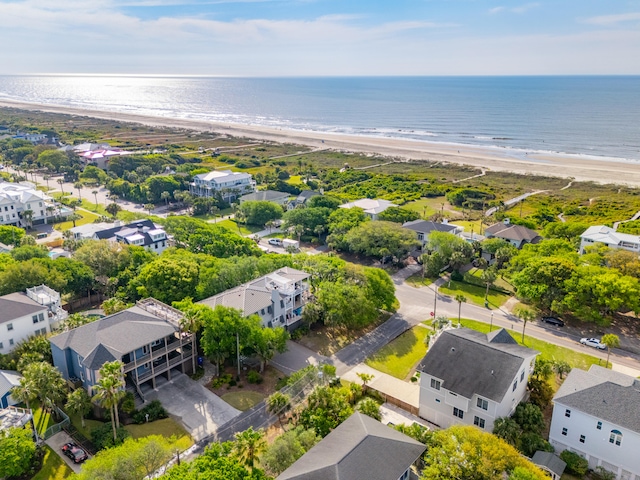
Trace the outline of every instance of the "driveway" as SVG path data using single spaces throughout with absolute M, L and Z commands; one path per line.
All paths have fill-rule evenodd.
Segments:
M 215 432 L 219 426 L 223 425 L 238 416 L 241 412 L 225 402 L 202 385 L 183 374 L 179 374 L 170 381 L 144 395 L 148 401 L 159 400 L 171 415 L 182 423 L 195 441 L 199 440 Z
M 74 441 L 66 432 L 62 431 L 47 439 L 45 442 L 75 473 L 79 473 L 81 468 L 81 464 L 76 464 L 72 461 L 67 456 L 62 453 L 62 446 L 67 443 Z

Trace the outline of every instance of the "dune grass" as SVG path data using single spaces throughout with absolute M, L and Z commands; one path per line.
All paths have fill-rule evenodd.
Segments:
M 401 335 L 374 354 L 365 361 L 367 365 L 382 372 L 403 380 L 407 378 L 415 366 L 426 354 L 427 348 L 424 342 L 430 330 L 420 326 L 416 326 Z

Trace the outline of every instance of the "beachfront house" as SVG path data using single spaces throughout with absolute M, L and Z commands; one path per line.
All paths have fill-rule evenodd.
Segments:
M 230 203 L 233 202 L 241 196 L 254 192 L 256 188 L 256 184 L 251 175 L 247 173 L 235 172 L 228 170 L 223 170 L 219 171 L 213 171 L 194 176 L 194 181 L 190 183 L 190 193 L 195 196 L 204 197 L 215 197 L 219 196 L 225 201 Z
M 264 327 L 284 327 L 290 331 L 298 327 L 302 317 L 302 312 L 310 297 L 307 279 L 311 276 L 305 272 L 288 267 L 284 267 L 269 274 L 206 299 L 199 302 L 214 308 L 218 305 L 235 308 L 241 311 L 244 317 L 255 314 L 260 317 Z
M 153 223 L 151 220 L 146 219 L 123 225 L 119 220 L 112 223 L 105 223 L 87 224 L 70 229 L 74 239 L 80 240 L 84 239 L 107 240 L 130 245 L 141 246 L 150 251 L 160 254 L 170 246 L 170 237 L 163 228 Z
M 288 202 L 290 196 L 291 195 L 285 192 L 281 192 L 270 190 L 262 190 L 244 195 L 240 197 L 239 202 L 241 204 L 248 201 L 266 201 L 278 204 L 278 205 L 283 206 Z
M 528 379 L 533 370 L 537 351 L 518 345 L 504 328 L 485 334 L 466 328 L 456 328 L 442 331 L 419 364 L 420 378 L 420 397 L 419 416 L 443 428 L 456 424 L 474 425 L 487 432 L 492 432 L 495 419 L 511 415 L 518 404 L 525 398 Z
M 403 228 L 416 232 L 417 236 L 422 248 L 427 244 L 430 234 L 435 231 L 448 233 L 459 236 L 464 230 L 464 228 L 456 225 L 451 224 L 445 219 L 442 223 L 430 221 L 420 219 L 403 223 Z
M 57 208 L 52 198 L 36 188 L 34 184 L 27 182 L 15 183 L 0 181 L 0 225 L 10 225 L 25 228 L 35 225 L 44 224 L 53 219 L 57 211 Z
M 621 249 L 633 252 L 640 255 L 640 236 L 630 234 L 620 233 L 612 228 L 602 225 L 589 227 L 580 237 L 581 241 L 579 250 L 580 254 L 584 254 L 587 247 L 597 244 L 601 244 L 613 249 Z
M 0 354 L 6 354 L 12 351 L 18 343 L 34 335 L 45 335 L 57 327 L 59 323 L 67 317 L 67 312 L 61 308 L 61 301 L 59 293 L 44 285 L 29 288 L 24 292 L 17 292 L 5 295 L 0 298 Z
M 387 200 L 365 198 L 351 202 L 349 202 L 339 206 L 339 208 L 361 208 L 368 217 L 372 220 L 378 220 L 378 215 L 390 207 L 394 207 L 398 206 Z
M 411 467 L 425 451 L 426 446 L 402 433 L 366 415 L 356 412 L 347 419 L 278 476 L 276 480 L 407 480 L 411 477 Z
M 589 462 L 589 468 L 594 469 L 599 466 L 615 474 L 618 480 L 640 480 L 640 398 L 640 381 L 636 378 L 592 364 L 589 371 L 577 369 L 572 370 L 556 393 L 553 400 L 554 405 L 549 437 L 549 441 L 558 452 L 569 450 L 583 456 Z
M 91 394 L 92 388 L 99 379 L 99 370 L 104 363 L 119 360 L 123 363 L 127 389 L 144 400 L 144 391 L 155 388 L 159 380 L 171 380 L 172 375 L 180 373 L 192 373 L 195 369 L 195 335 L 182 329 L 180 325 L 183 313 L 151 297 L 138 302 L 133 307 L 57 335 L 50 338 L 54 365 L 59 369 L 64 379 L 79 383 Z
M 525 244 L 537 244 L 543 239 L 537 232 L 526 227 L 519 225 L 511 224 L 508 218 L 501 223 L 498 223 L 485 228 L 484 235 L 487 239 L 494 238 L 500 238 L 508 242 L 520 250 Z

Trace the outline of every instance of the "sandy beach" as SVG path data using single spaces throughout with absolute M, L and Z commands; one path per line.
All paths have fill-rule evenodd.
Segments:
M 640 165 L 606 160 L 596 160 L 558 154 L 544 154 L 533 152 L 522 152 L 496 148 L 457 145 L 401 139 L 287 130 L 258 126 L 222 123 L 193 119 L 181 119 L 140 115 L 117 112 L 98 111 L 62 106 L 17 102 L 1 99 L 0 106 L 35 111 L 42 111 L 85 116 L 109 120 L 139 123 L 147 125 L 187 129 L 198 131 L 213 131 L 234 136 L 305 145 L 311 147 L 377 154 L 404 160 L 423 160 L 466 165 L 496 171 L 506 171 L 522 174 L 553 176 L 585 181 L 640 186 Z

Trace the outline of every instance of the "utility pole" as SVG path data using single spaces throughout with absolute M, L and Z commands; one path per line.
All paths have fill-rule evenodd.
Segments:
M 492 327 L 493 321 L 494 312 L 492 310 L 491 314 L 490 325 L 490 332 L 492 331 Z
M 436 317 L 437 297 L 437 290 L 438 286 L 436 284 L 434 291 L 434 299 L 433 316 L 433 326 L 435 332 L 436 322 L 435 324 Z
M 240 366 L 240 360 L 239 341 L 239 335 L 237 332 L 236 336 L 237 344 L 237 374 L 239 380 L 239 378 L 241 373 Z

